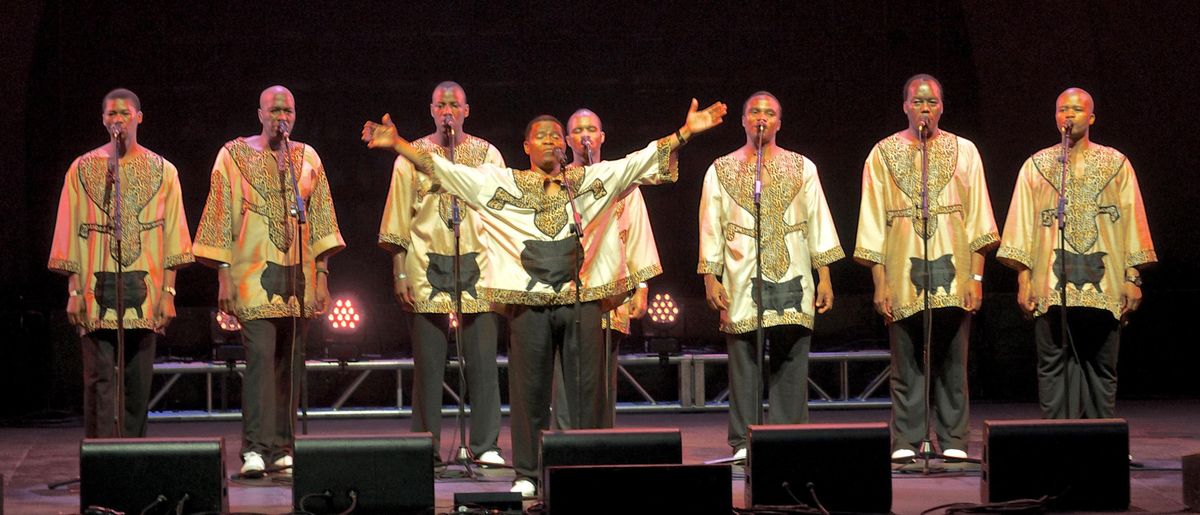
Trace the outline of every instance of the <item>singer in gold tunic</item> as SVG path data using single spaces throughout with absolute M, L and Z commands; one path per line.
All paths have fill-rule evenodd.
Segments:
M 187 222 L 182 203 L 178 173 L 173 164 L 137 143 L 137 131 L 143 117 L 138 97 L 130 90 L 118 89 L 108 93 L 102 102 L 102 122 L 122 140 L 125 153 L 119 157 L 115 140 L 76 158 L 66 173 L 58 207 L 56 224 L 48 268 L 69 277 L 67 313 L 69 322 L 80 330 L 83 367 L 85 436 L 89 438 L 116 437 L 116 403 L 117 323 L 120 317 L 126 329 L 124 383 L 125 410 L 122 437 L 145 437 L 157 333 L 162 333 L 175 316 L 174 289 L 176 270 L 194 261 Z M 120 245 L 115 233 L 115 196 L 109 170 L 119 169 L 121 184 Z M 122 273 L 124 313 L 117 313 L 118 246 Z
M 971 141 L 940 129 L 938 123 L 943 110 L 941 83 L 929 75 L 918 75 L 906 81 L 903 108 L 910 126 L 875 144 L 864 165 L 862 195 L 855 260 L 871 269 L 875 286 L 874 305 L 888 324 L 892 360 L 891 391 L 893 414 L 891 428 L 894 460 L 909 460 L 926 435 L 922 318 L 926 297 L 932 312 L 930 407 L 934 410 L 933 424 L 943 455 L 952 458 L 965 458 L 968 439 L 968 403 L 966 361 L 971 316 L 981 305 L 984 255 L 1000 243 L 979 153 Z M 918 140 L 923 125 L 927 135 L 929 220 L 922 220 L 922 162 Z M 923 251 L 928 241 L 928 257 Z
M 424 174 L 417 173 L 408 160 L 397 156 L 379 234 L 379 245 L 393 254 L 394 292 L 402 306 L 413 313 L 411 331 L 414 363 L 412 432 L 432 432 L 436 461 L 440 447 L 443 387 L 448 350 L 449 314 L 455 313 L 453 269 L 456 250 L 451 220 L 453 196 Z M 463 321 L 461 349 L 464 354 L 470 411 L 470 451 L 478 461 L 488 464 L 504 464 L 498 448 L 501 414 L 497 364 L 498 316 L 492 309 L 492 304 L 480 298 L 479 287 L 486 283 L 488 257 L 478 213 L 465 202 L 460 202 L 459 247 Z M 462 125 L 471 112 L 464 89 L 455 82 L 443 82 L 434 88 L 429 114 L 441 129 L 412 143 L 422 151 L 448 157 L 445 124 L 453 128 L 454 162 L 472 166 L 488 163 L 502 168 L 505 162 L 497 149 L 485 140 L 462 132 Z
M 997 258 L 1018 272 L 1018 302 L 1023 312 L 1035 318 L 1040 407 L 1045 418 L 1109 418 L 1114 416 L 1121 320 L 1139 307 L 1142 298 L 1140 269 L 1157 261 L 1136 174 L 1127 157 L 1115 149 L 1090 141 L 1090 128 L 1096 119 L 1092 96 L 1082 89 L 1072 88 L 1063 92 L 1056 101 L 1056 123 L 1068 137 L 1065 219 L 1065 235 L 1058 230 L 1058 204 L 1063 178 L 1063 147 L 1055 144 L 1032 155 L 1020 168 Z M 1061 288 L 1065 288 L 1069 342 L 1062 342 Z M 1065 249 L 1060 248 L 1060 235 L 1065 236 Z
M 665 184 L 677 180 L 675 150 L 687 139 L 719 124 L 726 108 L 719 102 L 699 112 L 694 99 L 685 125 L 675 132 L 618 161 L 603 161 L 584 168 L 565 167 L 563 124 L 551 116 L 539 116 L 526 127 L 524 148 L 530 159 L 530 170 L 505 169 L 486 164 L 474 167 L 451 163 L 437 155 L 422 152 L 398 136 L 388 116 L 381 124 L 367 122 L 362 135 L 370 147 L 392 148 L 474 207 L 483 217 L 493 274 L 481 291 L 485 299 L 509 305 L 510 341 L 509 366 L 513 461 L 518 477 L 512 489 L 530 497 L 536 490 L 539 432 L 550 427 L 549 410 L 555 353 L 561 353 L 567 394 L 572 400 L 574 428 L 598 428 L 603 422 L 603 348 L 600 320 L 602 300 L 629 288 L 619 241 L 605 239 L 583 249 L 572 234 L 572 199 L 584 226 L 596 217 L 632 184 Z M 581 302 L 577 317 L 574 305 L 577 298 Z M 576 289 L 576 272 L 582 286 Z M 576 194 L 569 199 L 568 188 Z
M 644 198 L 639 187 L 626 190 L 625 195 L 585 226 L 585 246 L 592 246 L 589 242 L 616 240 L 621 242 L 626 272 L 630 278 L 625 284 L 632 289 L 616 292 L 605 304 L 617 306 L 605 313 L 601 320 L 601 326 L 606 332 L 609 348 L 608 362 L 607 407 L 602 427 L 614 427 L 617 393 L 619 348 L 623 337 L 630 335 L 631 319 L 639 319 L 646 314 L 648 289 L 645 281 L 660 274 L 662 269 Z M 602 120 L 590 109 L 578 109 L 567 121 L 567 144 L 572 149 L 573 159 L 572 166 L 581 167 L 600 161 L 605 137 Z M 555 428 L 571 429 L 570 399 L 565 393 L 566 389 L 560 361 L 556 361 L 553 406 Z M 585 137 L 592 155 L 586 160 Z
M 782 124 L 782 107 L 774 95 L 763 90 L 750 96 L 744 104 L 742 122 L 747 142 L 739 149 L 716 160 L 706 171 L 700 206 L 700 250 L 698 272 L 703 275 L 709 306 L 721 312 L 720 330 L 726 334 L 729 369 L 730 402 L 728 440 L 738 459 L 744 458 L 748 425 L 755 421 L 758 381 L 756 352 L 757 314 L 757 256 L 754 194 L 761 126 L 762 179 L 760 223 L 763 289 L 763 326 L 770 345 L 769 424 L 795 424 L 808 422 L 808 358 L 815 315 L 832 309 L 833 295 L 828 265 L 844 257 L 814 162 L 803 156 L 776 145 L 775 137 Z
M 262 475 L 267 460 L 286 475 L 291 472 L 295 414 L 298 408 L 299 368 L 303 354 L 308 319 L 321 315 L 329 305 L 328 258 L 346 246 L 339 231 L 328 182 L 319 156 L 311 146 L 293 141 L 285 149 L 282 133 L 294 126 L 296 113 L 293 95 L 283 86 L 274 86 L 261 93 L 258 115 L 262 128 L 261 134 L 228 141 L 219 151 L 211 175 L 211 188 L 195 239 L 195 254 L 204 264 L 218 268 L 219 291 L 218 306 L 224 312 L 234 314 L 241 321 L 247 364 L 243 393 L 243 475 Z M 296 191 L 293 187 L 293 174 L 306 208 L 307 222 L 299 227 L 294 214 Z

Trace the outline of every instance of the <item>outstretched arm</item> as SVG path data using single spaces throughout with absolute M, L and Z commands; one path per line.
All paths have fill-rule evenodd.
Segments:
M 727 112 L 727 106 L 721 102 L 716 102 L 702 110 L 698 110 L 698 100 L 693 98 L 686 116 L 685 123 L 681 128 L 676 131 L 673 138 L 669 138 L 669 149 L 673 151 L 697 135 L 723 123 L 723 117 Z
M 409 141 L 398 135 L 396 128 L 390 117 L 390 114 L 385 114 L 380 123 L 368 121 L 364 124 L 361 138 L 369 148 L 389 148 L 413 163 L 414 168 L 422 173 L 429 174 L 431 166 L 428 155 L 412 146 Z

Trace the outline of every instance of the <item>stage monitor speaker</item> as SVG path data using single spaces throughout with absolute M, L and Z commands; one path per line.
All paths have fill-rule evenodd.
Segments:
M 883 423 L 821 424 L 754 426 L 749 427 L 747 444 L 748 450 L 745 485 L 745 502 L 748 507 L 771 505 L 795 505 L 797 500 L 816 508 L 812 492 L 826 509 L 832 512 L 856 512 L 889 513 L 892 505 L 892 485 L 890 455 L 890 437 L 887 425 Z
M 682 464 L 682 442 L 680 430 L 676 428 L 638 428 L 634 429 L 602 429 L 543 431 L 541 435 L 540 460 L 543 484 L 547 468 L 558 466 L 647 464 Z
M 1091 511 L 1125 511 L 1130 503 L 1129 444 L 1127 421 L 1121 419 L 1093 419 L 1089 420 L 1027 420 L 985 421 L 981 484 L 981 496 L 984 503 L 1002 502 L 1019 499 L 1037 499 L 1043 496 L 1053 496 L 1047 507 L 1056 510 Z
M 470 511 L 475 509 L 474 513 L 484 513 L 499 515 L 523 515 L 523 498 L 520 492 L 458 492 L 453 494 L 454 505 L 458 511 Z
M 1185 505 L 1193 512 L 1200 512 L 1200 454 L 1193 454 L 1182 457 L 1183 483 L 1183 500 Z
M 543 497 L 548 515 L 584 515 L 620 513 L 624 515 L 675 513 L 693 515 L 728 515 L 732 510 L 732 473 L 730 465 L 623 465 L 559 466 L 546 469 Z
M 429 432 L 394 436 L 309 436 L 296 438 L 293 480 L 293 501 L 295 510 L 315 514 L 342 513 L 352 509 L 354 514 L 431 514 L 434 504 L 433 443 Z
M 91 505 L 128 513 L 141 513 L 149 509 L 150 513 L 180 512 L 185 513 L 212 512 L 229 512 L 223 438 L 208 438 L 83 439 L 80 451 L 80 500 L 81 512 Z

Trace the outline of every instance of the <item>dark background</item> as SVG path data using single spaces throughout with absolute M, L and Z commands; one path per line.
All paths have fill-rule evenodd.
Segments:
M 1017 169 L 1028 155 L 1058 141 L 1052 118 L 1055 96 L 1068 86 L 1082 86 L 1095 96 L 1098 111 L 1092 139 L 1124 151 L 1137 168 L 1160 263 L 1147 273 L 1146 302 L 1124 334 L 1121 362 L 1122 396 L 1197 396 L 1200 390 L 1190 370 L 1200 358 L 1192 328 L 1196 302 L 1198 195 L 1190 173 L 1197 169 L 1196 95 L 1200 2 L 1003 2 L 942 0 L 923 2 L 648 2 L 576 8 L 559 3 L 339 3 L 312 8 L 296 3 L 7 2 L 1 9 L 0 66 L 4 67 L 0 187 L 7 199 L 0 228 L 0 308 L 3 312 L 0 367 L 4 391 L 15 392 L 3 413 L 73 405 L 78 364 L 69 331 L 61 327 L 66 281 L 45 269 L 63 173 L 74 157 L 105 142 L 99 116 L 100 98 L 114 87 L 128 87 L 140 95 L 145 115 L 139 141 L 179 166 L 190 228 L 196 228 L 206 196 L 212 160 L 223 141 L 260 131 L 255 112 L 259 91 L 273 84 L 286 84 L 297 97 L 296 139 L 313 145 L 324 159 L 347 249 L 332 261 L 334 292 L 354 292 L 379 319 L 397 319 L 390 297 L 388 257 L 375 243 L 393 156 L 365 148 L 357 138 L 363 122 L 390 111 L 404 135 L 415 138 L 433 130 L 427 107 L 432 86 L 444 79 L 463 84 L 472 108 L 466 131 L 494 142 L 511 166 L 527 166 L 520 129 L 541 112 L 565 118 L 577 107 L 588 106 L 605 120 L 608 158 L 632 151 L 680 126 L 690 98 L 731 105 L 726 124 L 688 144 L 682 155 L 680 182 L 644 190 L 666 272 L 652 287 L 683 298 L 699 340 L 716 341 L 715 320 L 696 303 L 704 291 L 695 273 L 699 181 L 708 163 L 743 143 L 736 113 L 750 92 L 770 89 L 785 107 L 779 143 L 816 161 L 844 249 L 853 252 L 863 160 L 874 142 L 903 127 L 901 88 L 905 78 L 923 71 L 939 77 L 945 88 L 943 127 L 976 142 L 981 151 L 997 221 L 1003 225 Z M 1013 274 L 990 259 L 985 286 L 989 295 L 972 344 L 972 389 L 978 399 L 1034 399 L 1031 327 L 1016 314 Z M 847 260 L 832 268 L 839 304 L 815 345 L 880 335 L 881 323 L 864 309 L 870 290 L 869 272 Z M 216 274 L 197 265 L 180 273 L 177 305 L 199 313 L 216 303 Z M 395 324 L 377 324 L 370 343 L 383 354 L 404 350 L 406 338 Z M 195 322 L 166 340 L 207 342 L 207 327 Z

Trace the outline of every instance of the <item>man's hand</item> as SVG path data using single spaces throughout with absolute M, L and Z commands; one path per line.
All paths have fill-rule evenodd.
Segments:
M 719 311 L 726 311 L 729 307 L 729 298 L 725 288 L 721 282 L 717 280 L 716 276 L 712 274 L 705 274 L 704 279 L 706 294 L 706 299 L 710 308 Z
M 231 273 L 229 267 L 218 269 L 219 292 L 218 293 L 218 307 L 220 311 L 232 316 L 236 316 L 236 296 L 235 292 L 236 288 L 232 283 Z
M 640 319 L 644 317 L 647 311 L 648 303 L 648 288 L 637 288 L 634 293 L 628 304 L 629 315 L 631 319 Z
M 1032 317 L 1037 309 L 1037 297 L 1031 284 L 1031 270 L 1024 269 L 1019 272 L 1018 279 L 1018 288 L 1016 300 L 1023 313 L 1028 317 Z
M 874 293 L 873 300 L 876 312 L 882 315 L 887 323 L 893 322 L 893 316 L 891 299 L 892 295 L 889 287 L 885 281 L 876 285 Z
M 963 305 L 969 312 L 974 313 L 980 309 L 982 302 L 983 293 L 982 282 L 970 279 L 967 286 L 964 288 L 963 297 Z
M 78 326 L 82 325 L 85 317 L 86 316 L 83 311 L 84 305 L 84 295 L 82 295 L 70 296 L 69 295 L 66 310 L 69 323 L 73 326 Z
M 368 148 L 381 148 L 394 149 L 398 134 L 396 128 L 390 117 L 390 114 L 384 114 L 380 124 L 372 121 L 367 121 L 364 125 L 361 139 L 367 144 Z
M 1139 308 L 1143 295 L 1141 288 L 1129 281 L 1123 281 L 1121 288 L 1121 319 Z
M 330 295 L 328 287 L 328 274 L 324 273 L 317 273 L 316 277 L 315 300 L 316 304 L 315 308 L 316 310 L 314 314 L 318 315 L 322 315 L 326 313 L 330 304 Z
M 174 295 L 167 291 L 163 291 L 159 301 L 156 313 L 155 326 L 155 330 L 160 332 L 166 329 L 176 316 L 176 310 L 174 302 Z
M 832 309 L 834 297 L 832 286 L 826 281 L 820 281 L 816 288 L 816 294 L 814 300 L 814 306 L 817 313 L 825 313 Z
M 405 309 L 411 311 L 415 308 L 414 296 L 411 287 L 406 279 L 396 277 L 394 284 L 394 296 L 398 303 Z
M 727 111 L 727 106 L 721 102 L 717 102 L 713 104 L 701 111 L 697 111 L 698 105 L 698 101 L 693 98 L 690 105 L 686 118 L 685 125 L 681 131 L 685 138 L 689 139 L 694 136 L 710 129 L 722 123 L 723 117 Z

